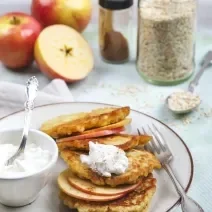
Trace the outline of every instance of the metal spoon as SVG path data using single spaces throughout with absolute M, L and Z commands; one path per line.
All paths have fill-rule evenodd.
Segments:
M 188 92 L 193 93 L 194 93 L 194 90 L 197 85 L 198 85 L 199 81 L 205 70 L 209 65 L 210 63 L 211 65 L 212 57 L 212 51 L 208 51 L 204 57 L 202 62 L 202 66 L 198 73 L 197 73 L 195 77 L 190 83 L 188 87 Z M 177 114 L 183 114 L 191 112 L 193 110 L 198 107 L 200 103 L 186 110 L 175 110 L 169 107 L 168 100 L 169 99 L 171 95 L 169 95 L 166 99 L 166 104 L 169 109 L 173 112 Z
M 38 85 L 38 80 L 33 76 L 27 81 L 26 86 L 26 93 L 27 99 L 25 103 L 25 120 L 23 132 L 20 146 L 16 153 L 10 158 L 6 161 L 5 165 L 7 166 L 12 164 L 16 158 L 20 156 L 24 151 L 25 149 L 26 143 L 28 136 L 30 121 L 31 115 L 34 108 L 34 100 L 36 97 L 39 84 Z

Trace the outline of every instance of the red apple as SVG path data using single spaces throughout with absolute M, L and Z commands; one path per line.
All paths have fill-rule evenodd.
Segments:
M 0 61 L 6 66 L 10 68 L 22 68 L 31 64 L 34 58 L 34 45 L 36 40 L 42 29 L 41 25 L 37 20 L 30 16 L 24 13 L 16 12 L 11 12 L 13 13 L 8 13 L 0 17 Z
M 81 80 L 85 78 L 92 70 L 94 65 L 94 60 L 91 48 L 87 42 L 82 36 L 81 34 L 74 29 L 65 25 L 54 25 L 47 27 L 41 32 L 36 41 L 34 51 L 35 59 L 41 71 L 45 74 L 50 78 L 59 78 L 64 80 L 67 82 L 71 82 Z
M 94 138 L 106 136 L 120 133 L 120 132 L 124 131 L 124 127 L 122 127 L 118 128 L 109 130 L 104 130 L 90 133 L 86 134 L 79 135 L 67 137 L 65 138 L 57 139 L 57 142 L 67 142 L 75 140 L 79 140 L 91 138 Z
M 106 196 L 95 195 L 86 193 L 79 190 L 75 188 L 71 185 L 69 184 L 68 179 L 70 170 L 66 169 L 68 170 L 63 171 L 59 176 L 57 181 L 58 183 L 59 188 L 65 193 L 69 196 L 74 197 L 74 198 L 89 201 L 102 202 L 114 200 L 118 199 L 126 195 L 122 193 L 122 194 Z
M 91 18 L 92 8 L 92 4 L 91 0 L 33 0 L 32 3 L 31 8 L 31 12 L 34 18 L 35 17 L 44 27 L 51 25 L 58 24 L 62 24 L 70 26 L 80 32 L 81 32 L 85 29 L 89 22 Z

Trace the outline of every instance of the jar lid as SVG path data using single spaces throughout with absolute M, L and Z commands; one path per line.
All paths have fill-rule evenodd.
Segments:
M 99 0 L 99 5 L 103 7 L 104 8 L 112 10 L 117 10 L 126 9 L 132 6 L 133 4 L 133 0 Z

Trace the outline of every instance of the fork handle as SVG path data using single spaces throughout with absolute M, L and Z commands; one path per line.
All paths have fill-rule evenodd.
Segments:
M 193 200 L 189 197 L 187 195 L 179 182 L 175 176 L 170 166 L 166 164 L 167 165 L 163 164 L 163 167 L 170 177 L 177 191 L 181 198 L 181 203 L 182 211 L 185 212 L 204 212 L 204 211 L 198 203 Z

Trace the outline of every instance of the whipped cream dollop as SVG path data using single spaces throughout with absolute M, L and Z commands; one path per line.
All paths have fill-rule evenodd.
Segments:
M 86 164 L 94 171 L 105 177 L 110 177 L 112 173 L 113 174 L 119 175 L 125 173 L 128 167 L 129 162 L 124 151 L 112 145 L 107 145 L 90 142 L 89 143 L 89 155 L 80 155 L 80 159 L 82 163 Z
M 45 167 L 49 162 L 50 161 L 52 156 L 50 152 L 46 150 L 44 150 L 40 147 L 34 143 L 30 143 L 26 145 L 24 153 L 22 154 L 14 161 L 12 165 L 6 166 L 5 165 L 6 160 L 10 158 L 17 150 L 19 147 L 12 144 L 0 144 L 0 177 L 11 176 L 20 176 L 18 175 L 33 173 L 38 171 Z

